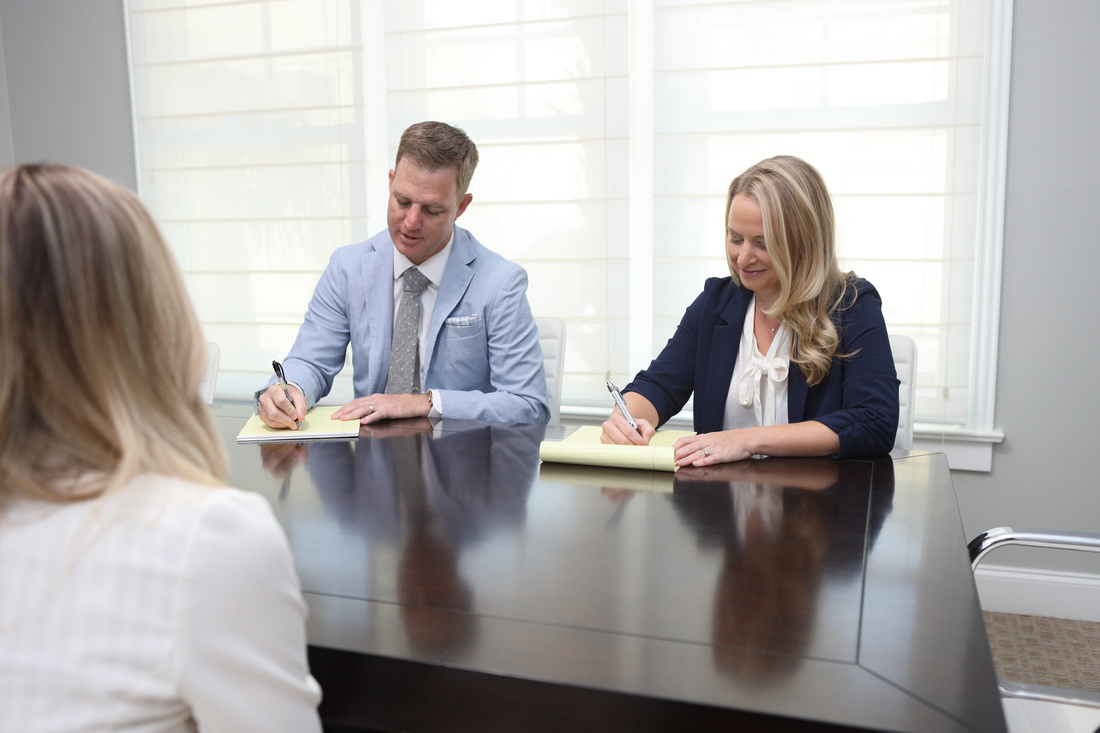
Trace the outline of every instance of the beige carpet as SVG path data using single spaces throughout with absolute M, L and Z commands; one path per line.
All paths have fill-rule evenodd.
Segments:
M 983 612 L 995 665 L 999 678 L 1012 681 L 1100 693 L 1100 623 L 991 612 Z

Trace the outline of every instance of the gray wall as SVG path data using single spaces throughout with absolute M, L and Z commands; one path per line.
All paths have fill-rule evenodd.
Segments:
M 137 183 L 123 1 L 119 0 L 0 0 L 0 38 L 7 95 L 0 105 L 0 161 L 21 163 L 42 161 L 74 164 L 86 167 L 133 189 Z
M 1007 440 L 995 449 L 991 474 L 956 473 L 954 479 L 967 536 L 998 525 L 1028 523 L 1057 528 L 1100 531 L 1100 483 L 1095 476 L 1100 443 L 1095 429 L 1099 400 L 1091 391 L 1096 380 L 1087 370 L 1100 362 L 1100 340 L 1091 319 L 1100 311 L 1100 248 L 1095 241 L 1097 214 L 1092 210 L 1100 195 L 1100 100 L 1094 81 L 1100 71 L 1100 46 L 1093 41 L 1100 28 L 1100 3 L 1093 0 L 1016 0 L 1008 161 L 1006 227 L 996 424 L 1004 430 Z M 0 32 L 8 98 L 0 100 L 0 163 L 9 155 L 18 162 L 45 159 L 83 164 L 133 188 L 135 173 L 122 0 L 0 0 Z M 991 558 L 993 563 L 1100 573 L 1095 556 L 1071 556 L 1024 550 L 1004 550 Z
M 1097 236 L 1100 194 L 1100 94 L 1095 83 L 1100 70 L 1100 3 L 1093 0 L 1015 0 L 1004 254 L 995 424 L 1007 435 L 1003 444 L 994 448 L 993 471 L 988 474 L 955 473 L 954 480 L 968 536 L 996 526 L 1025 524 L 1067 529 L 1100 531 L 1100 500 L 1098 415 L 1100 380 L 1088 370 L 1100 364 L 1100 243 Z M 990 555 L 989 563 L 1100 573 L 1098 556 L 1012 549 Z
M 0 167 L 6 167 L 12 165 L 15 161 L 12 139 L 10 111 L 7 78 L 4 67 L 3 56 L 2 29 L 0 29 Z

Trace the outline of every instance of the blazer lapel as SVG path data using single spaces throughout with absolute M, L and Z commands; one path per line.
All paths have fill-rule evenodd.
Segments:
M 721 430 L 724 422 L 724 412 L 736 359 L 738 355 L 741 334 L 748 305 L 751 295 L 746 295 L 738 288 L 734 288 L 734 296 L 718 314 L 711 335 L 712 341 L 709 349 L 703 347 L 699 353 L 710 353 L 704 390 L 696 394 L 695 411 L 697 416 L 696 427 L 700 432 Z
M 804 420 L 806 402 L 809 388 L 805 376 L 797 365 L 792 362 L 789 369 L 788 376 L 788 421 L 793 424 Z
M 427 363 L 431 365 L 434 352 L 443 323 L 452 313 L 462 299 L 474 275 L 474 269 L 470 266 L 477 257 L 469 243 L 469 234 L 464 230 L 456 226 L 451 252 L 446 265 L 430 323 L 426 356 Z
M 394 246 L 387 233 L 382 237 L 372 240 L 372 247 L 364 253 L 362 265 L 362 296 L 368 332 L 366 336 L 369 344 L 368 367 L 368 383 L 365 388 L 364 395 L 383 392 L 388 374 L 393 320 L 393 258 Z

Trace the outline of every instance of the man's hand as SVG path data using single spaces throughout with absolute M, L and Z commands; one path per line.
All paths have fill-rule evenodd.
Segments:
M 308 449 L 304 443 L 296 443 L 288 441 L 282 441 L 271 443 L 261 443 L 260 448 L 263 468 L 276 478 L 283 479 L 289 476 L 295 468 L 306 460 L 308 456 Z
M 278 429 L 298 429 L 295 421 L 304 419 L 307 410 L 305 397 L 300 390 L 293 385 L 288 385 L 287 389 L 294 403 L 289 402 L 283 389 L 279 384 L 273 384 L 261 394 L 258 401 L 258 413 L 262 421 L 270 427 Z
M 424 394 L 376 394 L 356 399 L 342 407 L 333 414 L 333 419 L 348 420 L 359 419 L 361 425 L 367 425 L 381 420 L 429 416 L 431 405 L 427 392 Z

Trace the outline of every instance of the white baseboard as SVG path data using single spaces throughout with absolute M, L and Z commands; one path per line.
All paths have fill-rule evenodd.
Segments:
M 988 565 L 983 565 L 974 573 L 982 608 L 987 611 L 1032 615 L 1100 622 L 1100 576 L 1088 574 L 1042 571 Z

